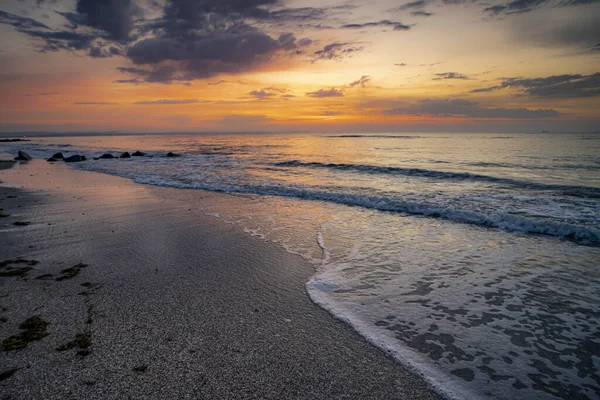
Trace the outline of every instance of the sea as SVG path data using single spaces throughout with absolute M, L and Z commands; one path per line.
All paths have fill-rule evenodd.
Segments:
M 48 157 L 55 153 L 88 155 L 89 161 L 71 164 L 73 168 L 115 175 L 143 184 L 198 190 L 198 211 L 301 256 L 314 265 L 314 275 L 305 285 L 310 298 L 398 361 L 426 379 L 435 390 L 451 399 L 600 399 L 600 134 L 570 133 L 491 134 L 428 133 L 368 134 L 286 134 L 188 134 L 39 137 L 30 142 L 0 143 L 0 151 L 13 155 L 21 149 L 36 157 Z M 115 155 L 138 150 L 147 154 L 143 157 L 92 160 L 105 152 Z M 207 191 L 225 193 L 221 197 L 200 196 Z M 177 153 L 180 157 L 166 157 L 167 152 Z

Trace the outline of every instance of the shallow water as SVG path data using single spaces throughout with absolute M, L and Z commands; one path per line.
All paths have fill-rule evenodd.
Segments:
M 94 153 L 143 150 L 153 157 L 89 161 L 73 167 L 127 177 L 141 183 L 229 192 L 237 196 L 202 207 L 201 211 L 252 234 L 277 243 L 315 263 L 317 273 L 306 286 L 314 301 L 353 325 L 364 336 L 428 378 L 442 392 L 465 398 L 600 398 L 600 135 L 562 134 L 502 135 L 450 134 L 374 135 L 313 135 L 157 136 L 45 138 L 35 142 L 3 144 L 5 150 L 25 149 L 33 155 L 49 157 L 54 151 Z M 182 154 L 179 158 L 162 157 L 168 150 Z

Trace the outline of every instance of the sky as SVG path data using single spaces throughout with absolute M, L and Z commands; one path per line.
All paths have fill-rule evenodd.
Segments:
M 600 0 L 589 0 L 113 0 L 2 0 L 0 7 L 0 132 L 346 132 L 479 132 L 600 131 Z

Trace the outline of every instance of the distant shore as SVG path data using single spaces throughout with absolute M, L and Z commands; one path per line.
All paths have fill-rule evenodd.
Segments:
M 303 259 L 197 212 L 202 193 L 138 185 L 124 179 L 72 169 L 67 165 L 35 160 L 0 172 L 0 201 L 5 217 L 0 219 L 0 319 L 0 339 L 4 348 L 0 384 L 3 394 L 11 399 L 210 398 L 320 398 L 433 399 L 440 398 L 419 378 L 310 301 L 303 286 L 314 271 Z M 0 161 L 0 170 L 13 164 Z

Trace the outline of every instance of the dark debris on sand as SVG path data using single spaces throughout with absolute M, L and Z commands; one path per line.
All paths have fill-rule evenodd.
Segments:
M 16 259 L 14 260 L 7 260 L 0 262 L 0 277 L 14 277 L 23 278 L 27 276 L 28 272 L 32 270 L 32 266 L 36 265 L 40 262 L 33 260 Z M 17 267 L 14 265 L 22 265 L 26 265 Z
M 21 369 L 22 368 L 10 368 L 0 372 L 0 382 L 9 378 L 15 373 Z
M 64 344 L 56 347 L 56 351 L 64 351 L 69 350 L 75 348 L 84 349 L 88 349 L 92 344 L 92 336 L 90 331 L 82 333 L 77 333 L 74 340 Z
M 64 280 L 71 279 L 80 273 L 81 269 L 86 267 L 89 265 L 81 263 L 79 263 L 74 266 L 66 269 L 64 269 L 60 272 L 64 275 L 62 275 L 56 278 L 56 281 L 62 281 Z
M 18 222 L 14 222 L 13 225 L 18 226 L 27 226 L 31 224 L 30 222 L 20 221 L 16 221 Z
M 20 333 L 9 337 L 1 341 L 0 344 L 5 351 L 10 351 L 24 349 L 33 341 L 37 341 L 48 335 L 47 326 L 50 324 L 38 316 L 32 316 L 20 324 L 19 328 L 24 330 Z

